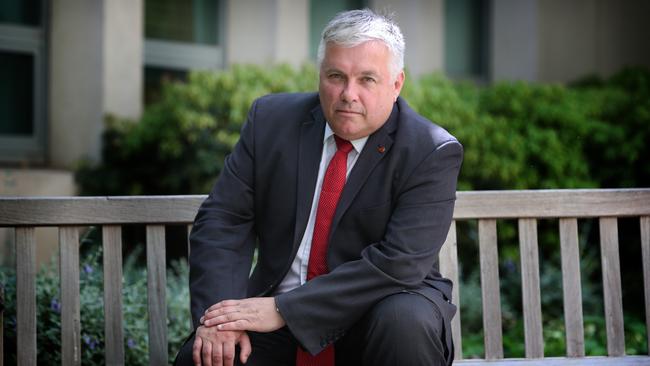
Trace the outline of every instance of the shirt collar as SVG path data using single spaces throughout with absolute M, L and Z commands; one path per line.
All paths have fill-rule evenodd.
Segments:
M 360 154 L 367 141 L 369 136 L 366 136 L 361 138 L 353 140 L 350 141 L 353 146 L 355 151 L 359 154 Z M 325 144 L 328 140 L 329 139 L 333 139 L 334 132 L 331 129 L 328 123 L 326 123 L 325 126 L 324 140 L 323 141 Z

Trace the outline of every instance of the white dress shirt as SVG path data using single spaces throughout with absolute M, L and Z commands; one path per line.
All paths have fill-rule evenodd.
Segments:
M 295 258 L 290 269 L 276 290 L 276 294 L 287 292 L 305 283 L 306 281 L 308 264 L 319 199 L 325 173 L 328 165 L 337 149 L 333 131 L 326 122 L 323 144 L 322 154 L 319 167 L 318 176 L 316 184 L 308 222 Z M 367 141 L 368 136 L 362 138 L 350 141 L 354 148 L 348 153 L 347 162 L 347 170 L 346 177 L 348 176 L 356 162 L 358 157 Z

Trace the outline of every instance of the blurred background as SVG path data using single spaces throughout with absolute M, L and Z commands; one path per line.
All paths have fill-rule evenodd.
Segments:
M 484 189 L 617 188 L 650 186 L 650 47 L 649 0 L 90 0 L 3 0 L 0 4 L 0 196 L 134 195 L 139 194 L 206 194 L 220 172 L 224 157 L 233 147 L 252 100 L 269 92 L 316 91 L 317 71 L 313 65 L 320 33 L 327 21 L 339 11 L 365 7 L 394 14 L 406 38 L 407 83 L 402 94 L 415 110 L 453 132 L 465 146 L 466 155 L 458 186 L 461 190 Z M 629 353 L 647 353 L 644 338 L 638 223 L 621 221 L 621 241 L 634 244 L 621 247 L 626 311 L 626 328 L 633 340 Z M 518 253 L 514 223 L 499 224 L 506 355 L 519 355 L 521 334 Z M 588 220 L 580 223 L 585 305 L 588 337 L 596 339 L 587 352 L 603 354 L 604 326 L 588 316 L 602 312 L 597 224 Z M 550 314 L 562 309 L 556 223 L 540 223 L 543 307 Z M 482 354 L 480 301 L 464 303 L 463 330 L 477 338 L 463 345 L 468 357 Z M 476 223 L 460 223 L 460 259 L 477 263 Z M 57 229 L 38 228 L 38 263 L 49 263 L 58 246 Z M 477 264 L 462 268 L 462 298 L 479 297 Z M 0 267 L 13 265 L 13 233 L 0 229 Z M 561 322 L 544 328 L 548 350 L 562 354 Z M 126 245 L 126 255 L 143 256 L 136 244 Z M 143 234 L 136 229 L 125 234 L 141 244 Z M 169 258 L 180 258 L 187 253 L 169 248 Z M 170 230 L 168 243 L 185 234 Z M 90 232 L 88 242 L 98 234 Z

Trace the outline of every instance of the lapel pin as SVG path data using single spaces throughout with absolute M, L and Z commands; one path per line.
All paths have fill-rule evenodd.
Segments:
M 377 147 L 377 151 L 380 153 L 384 153 L 386 149 L 385 146 L 381 145 L 378 145 Z

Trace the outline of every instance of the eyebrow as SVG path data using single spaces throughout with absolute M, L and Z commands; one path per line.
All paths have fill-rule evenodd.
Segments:
M 359 74 L 362 76 L 371 76 L 375 78 L 379 78 L 379 74 L 377 72 L 370 70 L 365 70 L 367 71 L 363 71 Z M 343 74 L 347 76 L 347 74 L 341 70 L 335 67 L 331 67 L 324 70 L 326 74 L 334 72 Z

